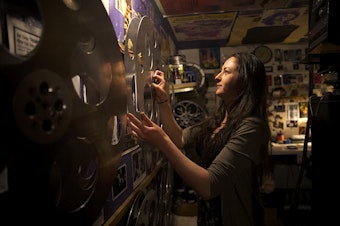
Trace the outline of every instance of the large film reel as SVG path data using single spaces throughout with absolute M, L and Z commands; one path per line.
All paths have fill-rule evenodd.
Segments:
M 17 224 L 29 223 L 55 225 L 91 225 L 98 217 L 112 185 L 116 173 L 124 138 L 127 91 L 124 63 L 111 22 L 101 2 L 96 0 L 80 1 L 41 0 L 37 1 L 25 1 L 25 5 L 20 1 L 4 1 L 1 13 L 16 13 L 27 12 L 27 5 L 36 5 L 39 12 L 33 12 L 41 15 L 43 30 L 39 42 L 34 50 L 26 56 L 17 56 L 9 53 L 5 46 L 0 47 L 0 72 L 3 80 L 1 94 L 4 101 L 0 119 L 1 127 L 7 132 L 1 138 L 1 144 L 11 148 L 1 152 L 1 170 L 7 166 L 9 188 L 7 202 L 0 203 L 2 209 L 7 211 L 1 221 Z
M 157 194 L 155 190 L 153 189 L 147 189 L 149 190 L 140 191 L 133 203 L 133 204 L 130 210 L 126 226 L 143 226 L 145 225 L 154 226 L 158 225 L 158 216 L 159 212 L 158 207 Z
M 199 122 L 203 120 L 207 115 L 206 111 L 202 106 L 195 102 L 190 100 L 184 100 L 176 103 L 173 108 L 173 113 L 175 118 L 177 122 L 181 127 L 181 128 L 185 128 L 194 125 Z
M 155 122 L 159 124 L 158 105 L 156 104 L 152 95 L 151 85 L 152 81 L 151 74 L 158 68 L 160 68 L 160 38 L 153 25 L 149 17 L 145 16 L 141 18 L 134 17 L 129 24 L 125 41 L 124 52 L 125 52 L 124 57 L 125 69 L 127 73 L 127 81 L 128 89 L 131 96 L 128 97 L 128 111 L 137 115 L 137 113 L 143 111 Z
M 159 221 L 158 225 L 161 225 L 166 226 L 171 225 L 173 196 L 174 180 L 174 173 L 173 169 L 168 161 L 164 161 L 162 164 L 162 169 L 158 175 L 157 177 L 158 187 L 159 217 Z

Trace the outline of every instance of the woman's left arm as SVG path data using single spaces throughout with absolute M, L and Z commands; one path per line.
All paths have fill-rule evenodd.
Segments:
M 134 138 L 139 142 L 144 142 L 149 144 L 155 147 L 161 151 L 165 156 L 175 170 L 181 177 L 185 183 L 196 191 L 201 196 L 206 199 L 210 199 L 210 182 L 209 175 L 208 171 L 191 160 L 175 145 L 167 134 L 157 125 L 152 121 L 143 113 L 141 113 L 141 120 L 137 119 L 132 113 L 128 113 L 128 124 L 131 129 L 131 133 Z

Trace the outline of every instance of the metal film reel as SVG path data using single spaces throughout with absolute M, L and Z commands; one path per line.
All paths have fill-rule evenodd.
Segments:
M 137 42 L 137 32 L 140 21 L 140 19 L 136 17 L 134 17 L 130 22 L 127 31 L 125 40 L 124 51 L 124 62 L 126 74 L 127 87 L 128 91 L 128 111 L 136 115 L 137 109 L 137 97 L 138 95 L 136 87 L 137 86 L 136 75 L 136 64 L 138 64 L 138 56 L 135 54 L 136 48 L 135 46 Z
M 193 125 L 201 121 L 207 116 L 207 112 L 206 111 L 203 107 L 196 103 L 192 101 L 188 100 L 184 100 L 176 103 L 173 108 L 173 113 L 176 120 L 179 125 L 183 128 Z
M 162 170 L 158 175 L 159 185 L 158 189 L 159 211 L 159 225 L 161 225 L 166 226 L 171 225 L 172 209 L 173 198 L 174 178 L 173 169 L 168 161 L 164 161 L 163 164 Z
M 136 225 L 137 226 L 149 225 L 150 226 L 157 226 L 158 212 L 158 207 L 157 194 L 155 190 L 151 189 L 149 189 L 146 193 L 137 216 Z
M 139 212 L 145 197 L 145 193 L 144 191 L 140 191 L 137 196 L 133 202 L 132 206 L 129 213 L 126 226 L 135 226 L 137 222 Z
M 43 25 L 42 37 L 34 50 L 26 56 L 21 57 L 10 54 L 3 45 L 0 49 L 0 55 L 6 58 L 0 64 L 0 70 L 5 86 L 0 92 L 5 101 L 4 110 L 1 114 L 1 124 L 3 129 L 9 133 L 1 140 L 3 144 L 10 143 L 12 147 L 4 156 L 13 160 L 8 166 L 11 195 L 9 202 L 17 204 L 9 211 L 14 216 L 18 213 L 18 209 L 22 204 L 29 205 L 21 219 L 8 217 L 16 223 L 29 222 L 40 223 L 42 215 L 53 225 L 75 224 L 90 225 L 96 220 L 111 188 L 116 172 L 123 143 L 121 139 L 124 135 L 127 93 L 124 63 L 111 22 L 104 7 L 100 1 L 65 1 L 53 0 L 47 1 L 36 1 Z M 25 7 L 34 1 L 21 5 L 19 0 L 12 3 L 21 11 L 25 11 Z
M 140 191 L 134 201 L 130 210 L 127 221 L 126 226 L 146 226 L 144 225 L 157 226 L 158 224 L 158 220 L 159 212 L 158 207 L 157 194 L 155 190 L 153 189 L 149 189 L 141 191 Z
M 72 103 L 69 97 L 70 95 L 70 91 L 62 78 L 54 72 L 44 69 L 36 70 L 28 74 L 20 83 L 15 91 L 13 99 L 13 110 L 15 119 L 23 134 L 32 141 L 40 144 L 44 144 L 54 142 L 61 138 L 65 133 L 68 128 L 71 119 L 72 111 Z
M 155 105 L 154 99 L 152 94 L 151 85 L 152 81 L 151 76 L 154 70 L 160 67 L 160 38 L 153 26 L 152 22 L 149 17 L 145 16 L 141 18 L 134 18 L 130 21 L 127 32 L 124 50 L 125 52 L 124 58 L 125 62 L 125 69 L 127 72 L 127 78 L 128 88 L 130 92 L 128 100 L 128 111 L 136 114 L 137 112 L 144 111 L 154 122 L 159 123 L 158 109 Z

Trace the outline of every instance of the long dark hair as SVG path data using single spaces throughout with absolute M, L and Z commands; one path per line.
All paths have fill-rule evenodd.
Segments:
M 230 57 L 236 57 L 238 64 L 238 76 L 237 81 L 239 88 L 238 94 L 228 106 L 222 101 L 221 102 L 214 116 L 207 120 L 207 122 L 203 123 L 205 132 L 202 133 L 202 137 L 198 137 L 197 142 L 201 142 L 201 145 L 197 145 L 199 148 L 198 152 L 202 157 L 202 161 L 204 166 L 208 167 L 229 139 L 232 133 L 244 118 L 251 116 L 255 116 L 260 118 L 267 122 L 268 135 L 270 133 L 267 114 L 267 96 L 268 92 L 266 82 L 266 72 L 263 64 L 253 53 L 235 53 Z M 211 139 L 211 134 L 221 123 L 225 116 L 227 110 L 228 112 L 228 119 L 225 127 Z

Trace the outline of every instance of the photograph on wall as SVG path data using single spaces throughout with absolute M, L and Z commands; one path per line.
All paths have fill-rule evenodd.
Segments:
M 265 66 L 265 71 L 268 72 L 273 72 L 273 66 Z
M 274 82 L 274 85 L 279 86 L 283 85 L 282 84 L 282 76 L 281 75 L 278 75 L 274 76 L 274 80 L 273 78 Z
M 200 50 L 199 48 L 199 53 L 200 67 L 204 69 L 216 69 L 220 68 L 220 48 L 201 48 Z
M 103 210 L 104 214 L 104 219 L 108 219 L 121 205 L 133 191 L 132 173 L 132 169 L 131 152 L 137 148 L 133 147 L 123 152 L 121 158 L 121 163 L 118 168 L 116 178 L 113 180 L 111 189 L 107 198 L 105 202 Z
M 146 175 L 146 166 L 145 155 L 144 151 L 142 151 L 141 147 L 138 147 L 137 149 L 133 151 L 131 155 L 132 161 L 132 168 L 133 184 L 133 188 L 134 188 L 139 185 Z
M 292 104 L 287 104 L 287 122 L 286 126 L 289 127 L 296 127 L 298 126 L 299 112 L 299 104 L 297 103 L 290 103 Z
M 276 104 L 278 105 L 274 105 L 274 111 L 279 112 L 285 112 L 286 110 L 286 106 L 283 104 Z
M 7 21 L 8 42 L 9 46 L 9 50 L 11 54 L 19 56 L 24 56 L 28 54 L 33 51 L 37 44 L 39 43 L 42 32 L 42 24 L 38 21 L 34 21 L 34 24 L 32 21 L 28 22 L 23 21 L 23 20 L 10 15 L 7 15 L 6 19 Z
M 112 199 L 114 200 L 120 195 L 127 189 L 127 166 L 128 165 L 124 164 L 120 166 L 117 171 L 117 175 L 114 181 L 112 188 Z
M 273 82 L 272 75 L 266 75 L 266 82 L 267 86 L 272 86 Z
M 299 102 L 299 106 L 300 118 L 307 118 L 308 116 L 308 102 Z
M 284 126 L 283 117 L 279 114 L 275 114 L 272 126 L 273 126 L 273 128 L 279 129 L 283 130 Z
M 282 51 L 281 49 L 274 49 L 273 53 L 274 51 L 274 61 L 281 62 L 283 58 Z
M 295 74 L 286 73 L 282 75 L 283 79 L 283 84 L 285 85 L 294 84 L 303 83 L 304 79 L 303 81 L 303 74 L 299 73 Z

